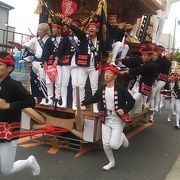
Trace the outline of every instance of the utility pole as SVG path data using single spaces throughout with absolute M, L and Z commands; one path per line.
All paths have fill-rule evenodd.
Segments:
M 175 18 L 174 30 L 173 41 L 172 50 L 174 53 L 175 49 L 175 41 L 176 31 L 176 27 L 177 19 Z

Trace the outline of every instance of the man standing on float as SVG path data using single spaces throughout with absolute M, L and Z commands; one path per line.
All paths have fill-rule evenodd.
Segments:
M 84 100 L 85 96 L 85 85 L 88 77 L 89 77 L 92 93 L 93 94 L 95 93 L 98 87 L 99 76 L 99 72 L 98 69 L 101 63 L 100 46 L 99 42 L 97 38 L 97 33 L 99 29 L 99 23 L 95 22 L 90 22 L 87 29 L 87 33 L 82 32 L 82 31 L 75 26 L 73 26 L 68 18 L 67 17 L 64 21 L 71 29 L 78 38 L 80 40 L 79 53 L 77 59 L 77 65 L 79 66 L 78 71 L 78 83 L 80 87 L 80 97 L 81 101 Z M 93 110 L 94 114 L 99 112 L 98 108 L 97 103 L 93 105 Z M 85 109 L 84 107 L 81 109 Z
M 108 16 L 108 19 L 110 34 L 112 42 L 112 58 L 111 63 L 115 63 L 117 56 L 120 52 L 120 57 L 118 59 L 119 63 L 121 63 L 120 61 L 125 58 L 129 49 L 129 46 L 127 44 L 123 44 L 125 43 L 125 34 L 124 25 L 123 23 L 119 23 L 118 25 L 117 19 L 117 15 L 113 15 L 113 14 Z
M 49 38 L 46 42 L 44 48 L 41 59 L 44 64 L 44 66 L 53 65 L 54 65 L 55 68 L 57 68 L 57 75 L 54 80 L 54 82 L 49 78 L 47 72 L 46 75 L 46 80 L 47 92 L 48 102 L 44 105 L 52 105 L 56 102 L 53 101 L 54 93 L 55 92 L 55 97 L 57 104 L 57 106 L 60 106 L 61 89 L 62 77 L 62 72 L 61 67 L 58 63 L 58 61 L 55 61 L 55 55 L 57 51 L 59 45 L 62 40 L 61 31 L 63 27 L 58 23 L 53 23 L 52 26 L 52 31 L 53 37 Z M 54 89 L 54 83 L 55 85 L 55 91 L 52 89 Z
M 48 24 L 46 23 L 40 23 L 38 26 L 38 32 L 37 30 L 38 36 L 36 37 L 34 37 L 29 41 L 21 45 L 17 43 L 11 43 L 19 50 L 27 48 L 31 50 L 34 54 L 35 57 L 32 63 L 32 67 L 30 75 L 31 77 L 30 81 L 31 83 L 31 92 L 34 97 L 39 98 L 40 96 L 41 100 L 40 104 L 45 105 L 46 105 L 47 90 L 46 85 L 45 76 L 44 65 L 41 59 L 42 54 L 43 52 L 44 46 L 46 42 L 51 35 L 51 32 Z
M 72 88 L 73 92 L 72 93 L 72 109 L 75 110 L 77 109 L 76 104 L 76 90 L 78 75 L 78 68 L 76 63 L 77 61 L 77 55 L 79 51 L 78 39 L 74 34 L 72 31 L 71 34 L 67 36 L 65 36 L 58 48 L 56 55 L 56 61 L 58 60 L 62 67 L 62 86 L 61 90 L 62 96 L 62 105 L 58 107 L 65 108 L 67 108 L 67 98 L 68 86 L 70 78 L 71 76 Z M 77 20 L 73 20 L 71 23 L 78 28 L 81 28 L 81 22 Z

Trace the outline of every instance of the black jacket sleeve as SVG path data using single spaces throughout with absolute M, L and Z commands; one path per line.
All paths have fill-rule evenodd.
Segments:
M 49 59 L 49 56 L 53 54 L 54 46 L 53 41 L 52 43 L 51 38 L 47 39 L 47 41 L 45 43 L 42 54 L 41 58 L 41 62 L 43 62 L 43 63 Z
M 78 38 L 80 41 L 84 41 L 86 38 L 86 34 L 78 28 L 76 26 L 72 25 L 71 24 L 70 28 L 73 32 Z
M 11 85 L 8 87 L 12 87 L 13 89 L 11 90 L 13 99 L 10 104 L 10 109 L 15 110 L 20 110 L 24 108 L 30 107 L 34 107 L 35 105 L 35 100 L 33 96 L 28 93 L 26 89 L 25 89 L 21 83 L 22 82 L 14 81 L 13 81 Z
M 95 93 L 90 99 L 85 99 L 87 100 L 82 101 L 82 105 L 88 105 L 99 102 L 100 100 L 101 102 L 102 96 L 102 88 L 103 87 L 99 88 L 98 89 Z
M 143 63 L 141 59 L 139 58 L 133 58 L 135 57 L 131 58 L 123 59 L 122 62 L 126 67 L 130 68 L 134 68 L 138 67 Z
M 123 107 L 122 108 L 125 114 L 129 112 L 131 110 L 132 110 L 133 107 L 135 103 L 135 100 L 132 96 L 127 90 L 123 89 L 122 92 L 123 98 L 125 99 L 126 103 L 127 104 Z
M 67 41 L 67 37 L 64 37 L 60 43 L 56 52 L 55 55 L 56 56 L 60 59 L 61 59 L 64 53 L 64 49 Z
M 151 74 L 152 64 L 150 63 L 144 63 L 146 64 L 142 64 L 142 65 L 135 68 L 130 68 L 129 70 L 129 74 L 134 76 L 139 75 L 144 75 L 148 73 Z

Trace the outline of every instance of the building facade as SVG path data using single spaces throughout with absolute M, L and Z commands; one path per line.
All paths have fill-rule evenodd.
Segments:
M 8 25 L 9 13 L 10 10 L 14 9 L 13 7 L 1 1 L 0 2 L 0 50 L 4 50 L 7 49 L 8 45 L 7 41 L 12 41 L 14 38 L 14 34 L 15 28 Z

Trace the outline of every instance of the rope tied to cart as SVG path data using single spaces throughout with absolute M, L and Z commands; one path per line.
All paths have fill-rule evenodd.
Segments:
M 41 134 L 54 134 L 52 135 L 63 134 L 69 132 L 67 129 L 59 127 L 55 127 L 50 125 L 45 126 L 42 130 L 33 130 L 26 132 L 20 132 L 19 137 L 21 138 L 25 137 L 38 135 Z

